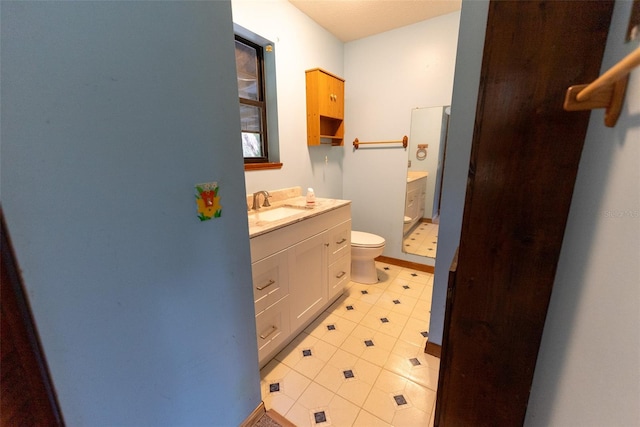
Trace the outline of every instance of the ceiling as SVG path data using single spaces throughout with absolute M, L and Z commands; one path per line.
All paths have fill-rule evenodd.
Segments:
M 461 0 L 290 0 L 288 1 L 344 43 L 401 27 L 460 10 L 461 6 Z

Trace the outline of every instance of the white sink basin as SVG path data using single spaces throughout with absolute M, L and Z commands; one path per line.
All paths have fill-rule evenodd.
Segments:
M 301 208 L 286 206 L 282 206 L 271 209 L 265 210 L 253 211 L 248 214 L 249 220 L 272 222 L 273 221 L 278 221 L 301 213 L 305 211 L 305 209 Z

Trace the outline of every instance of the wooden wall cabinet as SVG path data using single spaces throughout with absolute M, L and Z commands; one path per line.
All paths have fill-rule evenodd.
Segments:
M 306 70 L 306 97 L 307 119 L 307 145 L 314 146 L 324 143 L 339 146 L 343 146 L 344 130 L 344 79 L 318 68 Z

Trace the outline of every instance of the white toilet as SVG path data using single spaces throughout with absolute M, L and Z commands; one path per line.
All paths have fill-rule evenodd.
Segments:
M 374 259 L 382 254 L 385 246 L 385 239 L 375 234 L 351 230 L 351 280 L 358 283 L 369 284 L 377 283 L 378 279 Z

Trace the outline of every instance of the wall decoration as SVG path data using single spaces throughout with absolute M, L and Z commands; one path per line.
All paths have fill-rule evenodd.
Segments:
M 206 221 L 211 219 L 220 217 L 222 208 L 220 204 L 219 187 L 217 182 L 211 182 L 207 183 L 199 184 L 195 185 L 196 193 L 196 198 L 198 217 L 201 221 Z

